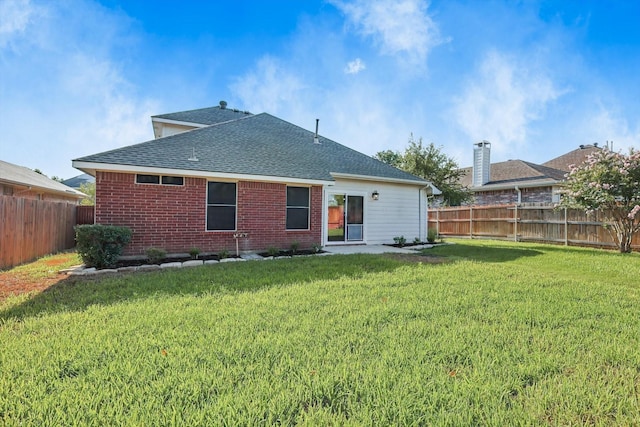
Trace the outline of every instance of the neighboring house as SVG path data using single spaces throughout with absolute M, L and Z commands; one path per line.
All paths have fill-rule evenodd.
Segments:
M 427 181 L 397 169 L 321 136 L 265 113 L 255 114 L 226 108 L 226 103 L 221 102 L 220 106 L 151 117 L 154 133 L 157 139 L 73 160 L 73 166 L 96 177 L 96 223 L 127 226 L 133 230 L 133 239 L 126 249 L 126 254 L 141 254 L 150 247 L 159 247 L 171 253 L 185 252 L 194 246 L 204 252 L 235 250 L 237 243 L 241 251 L 263 250 L 270 247 L 287 248 L 297 241 L 301 249 L 314 245 L 392 243 L 394 237 L 403 235 L 409 240 L 426 238 L 427 196 L 440 192 Z
M 496 163 L 490 163 L 490 142 L 483 141 L 474 145 L 474 166 L 463 169 L 464 174 L 461 180 L 462 185 L 468 187 L 474 194 L 474 205 L 493 205 L 523 203 L 541 203 L 548 204 L 560 202 L 560 192 L 566 173 L 570 170 L 571 166 L 582 162 L 593 152 L 600 149 L 597 145 L 582 145 L 577 149 L 541 164 L 537 164 L 520 160 L 512 160 Z
M 84 173 L 83 174 L 70 178 L 66 180 L 62 181 L 63 184 L 75 189 L 79 189 L 82 184 L 95 183 L 95 178 L 88 174 Z
M 87 195 L 25 167 L 13 164 L 0 160 L 0 195 L 13 196 L 23 198 L 61 202 L 77 203 Z

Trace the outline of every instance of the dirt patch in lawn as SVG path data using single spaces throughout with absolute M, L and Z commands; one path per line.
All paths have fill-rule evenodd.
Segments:
M 36 279 L 25 273 L 18 273 L 10 271 L 0 273 L 0 303 L 12 295 L 17 295 L 25 293 L 34 292 L 39 293 L 63 280 L 68 278 L 68 275 L 60 274 L 56 270 L 44 277 L 41 277 Z

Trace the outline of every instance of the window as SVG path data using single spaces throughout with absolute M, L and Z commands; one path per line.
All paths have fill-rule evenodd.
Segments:
M 162 176 L 162 184 L 165 185 L 183 185 L 184 183 L 184 179 L 183 177 L 175 176 Z
M 309 229 L 309 187 L 287 187 L 286 230 L 304 230 Z
M 207 189 L 207 220 L 206 229 L 209 231 L 233 231 L 236 227 L 236 184 L 223 182 L 209 182 Z
M 136 177 L 136 183 L 143 184 L 159 184 L 160 182 L 160 176 L 156 175 L 149 175 L 137 174 Z
M 136 183 L 141 184 L 151 184 L 174 185 L 184 185 L 184 178 L 179 176 L 162 176 L 156 175 L 136 174 Z

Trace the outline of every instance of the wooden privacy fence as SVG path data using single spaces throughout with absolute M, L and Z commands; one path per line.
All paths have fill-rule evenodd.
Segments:
M 10 196 L 0 196 L 0 269 L 6 269 L 29 261 L 41 256 L 67 249 L 73 248 L 75 244 L 73 227 L 76 223 L 76 204 L 27 199 Z
M 521 206 L 515 205 L 501 205 L 497 206 L 470 206 L 434 209 L 429 211 L 428 227 L 436 230 L 440 236 L 478 237 L 508 239 L 519 241 L 534 241 L 554 243 L 561 243 L 565 245 L 605 247 L 617 247 L 613 239 L 602 223 L 602 213 L 597 211 L 588 215 L 584 211 L 544 205 Z M 631 247 L 636 250 L 640 250 L 640 235 L 635 234 Z
M 78 205 L 76 208 L 77 213 L 76 216 L 76 225 L 90 224 L 94 224 L 95 210 L 95 206 L 91 205 Z

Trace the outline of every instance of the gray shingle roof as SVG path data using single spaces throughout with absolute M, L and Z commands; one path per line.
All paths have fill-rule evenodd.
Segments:
M 252 114 L 247 111 L 241 111 L 236 109 L 220 108 L 220 106 L 212 107 L 185 111 L 181 112 L 171 113 L 152 116 L 152 118 L 157 118 L 206 125 L 211 125 L 241 118 Z
M 490 167 L 490 178 L 489 182 L 483 185 L 481 189 L 488 189 L 493 185 L 502 185 L 523 183 L 534 181 L 543 183 L 546 182 L 550 185 L 556 182 L 564 180 L 564 172 L 560 170 L 549 167 L 520 160 L 510 160 L 504 162 L 492 163 Z M 472 186 L 472 167 L 462 169 L 464 174 L 461 178 L 461 184 L 468 187 Z
M 80 198 L 86 197 L 86 195 L 68 186 L 47 177 L 28 168 L 0 160 L 0 183 L 4 182 L 27 187 L 33 187 L 54 193 L 61 194 L 69 197 Z
M 567 172 L 571 171 L 570 165 L 578 165 L 584 162 L 590 154 L 591 155 L 602 148 L 592 145 L 583 145 L 578 148 L 546 162 L 541 165 L 554 168 Z
M 331 172 L 392 179 L 409 180 L 426 184 L 426 181 L 323 137 L 319 137 L 320 144 L 314 144 L 314 133 L 265 113 L 254 115 L 246 115 L 241 119 L 222 123 L 138 144 L 80 158 L 74 161 L 145 167 L 179 169 L 193 171 L 257 175 L 301 179 L 333 181 Z M 190 161 L 194 150 L 198 161 Z

